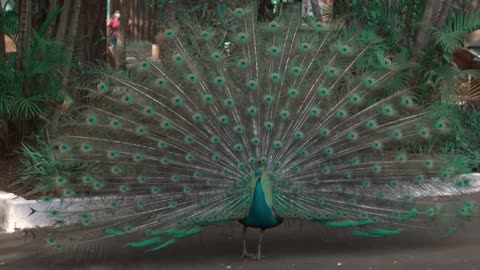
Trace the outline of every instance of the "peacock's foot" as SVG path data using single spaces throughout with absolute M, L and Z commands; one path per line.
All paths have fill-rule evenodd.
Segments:
M 242 256 L 241 254 L 241 258 L 254 258 L 257 256 L 254 254 L 248 253 L 247 251 L 243 251 Z
M 259 260 L 265 257 L 262 255 L 260 254 L 262 253 L 256 253 L 258 254 L 254 255 L 253 259 Z

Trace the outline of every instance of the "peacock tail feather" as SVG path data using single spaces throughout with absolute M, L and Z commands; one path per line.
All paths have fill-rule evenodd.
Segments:
M 44 195 L 44 201 L 53 202 L 60 196 L 62 203 L 52 205 L 48 212 L 58 223 L 48 242 L 49 246 L 59 248 L 86 243 L 95 243 L 106 238 L 134 235 L 138 241 L 127 243 L 132 247 L 155 251 L 166 247 L 179 240 L 201 232 L 203 227 L 245 218 L 250 208 L 255 184 L 254 170 L 261 166 L 265 180 L 266 200 L 281 218 L 307 220 L 335 228 L 353 228 L 353 235 L 368 237 L 382 237 L 415 228 L 453 228 L 470 220 L 477 207 L 473 201 L 464 201 L 462 195 L 477 191 L 480 185 L 478 177 L 461 175 L 470 172 L 474 162 L 466 153 L 432 150 L 428 145 L 456 136 L 456 119 L 447 106 L 421 106 L 409 90 L 395 84 L 398 75 L 407 67 L 409 62 L 383 48 L 381 39 L 368 30 L 355 31 L 339 22 L 325 24 L 285 13 L 271 22 L 257 22 L 256 4 L 235 3 L 225 11 L 227 27 L 214 27 L 186 18 L 173 24 L 165 33 L 165 58 L 158 62 L 146 60 L 127 73 L 98 68 L 88 74 L 90 79 L 75 89 L 67 112 L 61 117 L 57 134 L 51 136 L 55 157 L 69 169 L 37 179 L 36 191 Z M 233 46 L 225 49 L 223 41 L 230 41 Z

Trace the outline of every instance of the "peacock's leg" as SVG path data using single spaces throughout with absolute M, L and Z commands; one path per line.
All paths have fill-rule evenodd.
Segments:
M 252 258 L 256 256 L 254 254 L 250 254 L 247 252 L 246 239 L 247 228 L 245 225 L 242 230 L 243 249 L 242 256 L 240 257 L 244 258 L 247 257 Z
M 262 229 L 261 228 L 259 241 L 257 253 L 255 257 L 254 258 L 258 260 L 260 260 L 263 256 L 261 254 L 261 249 L 262 241 L 265 230 L 266 229 Z

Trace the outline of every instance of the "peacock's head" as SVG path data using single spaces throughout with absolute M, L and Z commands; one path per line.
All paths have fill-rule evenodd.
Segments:
M 263 171 L 259 168 L 256 168 L 255 171 L 255 176 L 260 176 L 262 172 Z

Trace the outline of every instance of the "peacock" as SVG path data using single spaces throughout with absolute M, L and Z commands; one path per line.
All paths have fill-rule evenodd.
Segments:
M 368 28 L 355 29 L 339 21 L 324 22 L 283 11 L 270 21 L 257 20 L 257 3 L 246 0 L 225 4 L 220 26 L 184 17 L 170 24 L 163 37 L 161 62 L 144 58 L 125 72 L 99 66 L 80 74 L 56 127 L 49 137 L 52 154 L 61 165 L 54 172 L 35 179 L 35 189 L 50 206 L 47 210 L 35 210 L 32 214 L 47 213 L 55 223 L 46 240 L 46 246 L 60 250 L 98 244 L 105 239 L 114 238 L 131 248 L 158 251 L 186 238 L 201 233 L 205 226 L 237 221 L 242 228 L 243 243 L 242 256 L 260 260 L 262 240 L 265 230 L 279 226 L 285 220 L 300 220 L 338 229 L 359 237 L 376 238 L 397 235 L 410 230 L 453 232 L 468 223 L 475 214 L 477 204 L 465 196 L 480 189 L 480 177 L 470 173 L 476 162 L 468 153 L 432 147 L 452 138 L 460 138 L 457 118 L 450 107 L 441 105 L 424 106 L 409 87 L 398 87 L 398 76 L 410 66 L 406 58 L 389 52 L 378 35 Z M 257 253 L 247 253 L 245 236 L 248 228 L 260 229 L 260 238 Z

